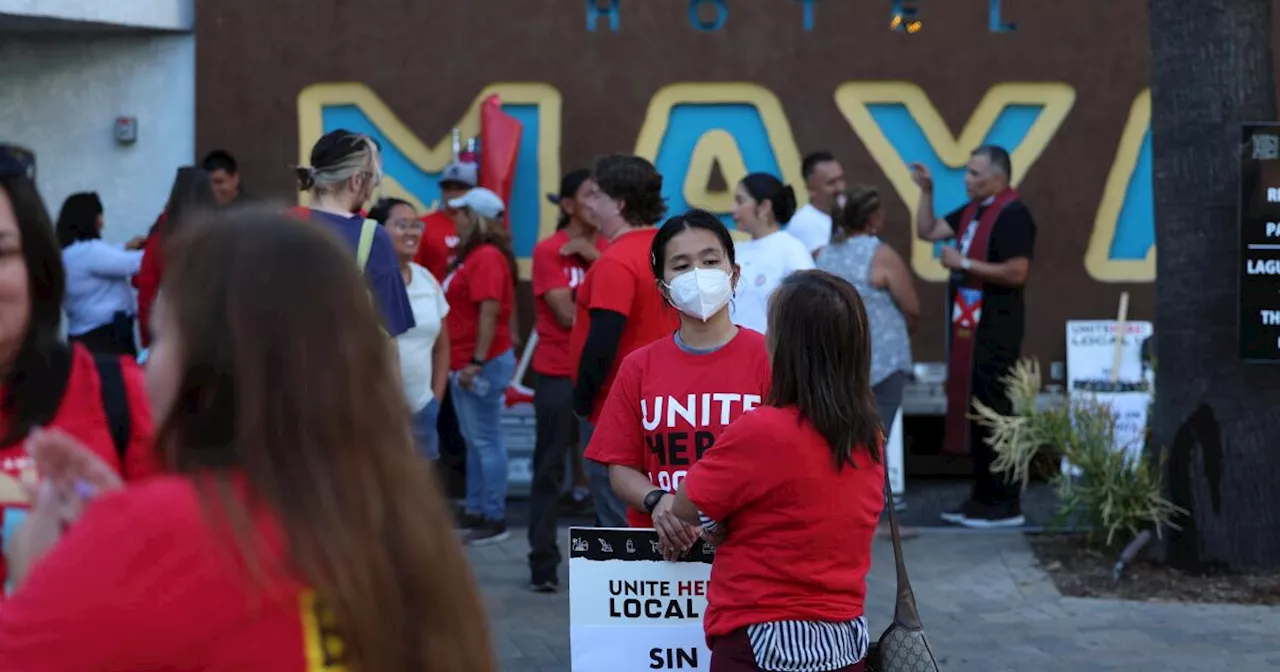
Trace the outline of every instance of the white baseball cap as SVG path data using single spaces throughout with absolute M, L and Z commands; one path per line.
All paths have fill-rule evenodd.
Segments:
M 501 216 L 505 210 L 505 205 L 502 199 L 495 192 L 483 187 L 472 188 L 462 196 L 448 201 L 449 207 L 457 209 L 468 208 L 483 217 L 495 219 Z

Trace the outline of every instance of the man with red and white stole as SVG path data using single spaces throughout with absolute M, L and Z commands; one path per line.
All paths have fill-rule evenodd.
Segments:
M 970 419 L 974 398 L 1002 414 L 1011 414 L 1013 409 L 1004 389 L 1004 380 L 1019 356 L 1025 328 L 1024 286 L 1028 278 L 1037 229 L 1030 212 L 1010 184 L 1012 169 L 1008 152 L 999 146 L 985 145 L 973 151 L 966 167 L 964 181 L 969 203 L 941 218 L 935 217 L 933 181 L 928 169 L 920 164 L 912 164 L 913 181 L 922 189 L 916 215 L 917 237 L 928 242 L 950 241 L 939 254 L 942 265 L 952 271 L 947 292 L 949 327 L 948 340 L 947 411 L 943 452 L 954 455 L 973 454 L 974 485 L 969 500 L 941 515 L 948 522 L 976 528 L 1015 527 L 1026 523 L 1020 507 L 1020 484 L 1009 482 L 1006 474 L 990 471 L 995 455 L 987 440 L 987 430 Z

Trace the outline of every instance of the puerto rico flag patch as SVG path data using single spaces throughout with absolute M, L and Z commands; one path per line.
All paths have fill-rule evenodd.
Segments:
M 954 325 L 962 329 L 971 330 L 976 328 L 980 320 L 983 300 L 983 293 L 980 289 L 962 287 L 958 289 L 953 309 L 952 319 Z

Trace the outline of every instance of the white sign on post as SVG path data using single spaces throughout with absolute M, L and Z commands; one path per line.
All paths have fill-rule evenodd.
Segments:
M 685 558 L 673 563 L 661 559 L 656 532 L 650 529 L 576 528 L 570 528 L 569 590 L 570 606 L 571 672 L 635 672 L 672 669 L 707 672 L 710 668 L 710 651 L 706 645 L 702 622 L 714 548 L 703 541 L 696 545 Z
M 1141 350 L 1144 341 L 1154 333 L 1151 322 L 1125 322 L 1116 381 L 1112 381 L 1119 322 L 1112 320 L 1090 321 L 1068 321 L 1066 325 L 1067 345 L 1067 375 L 1070 400 L 1091 399 L 1110 406 L 1116 416 L 1114 447 L 1125 452 L 1133 459 L 1140 459 L 1143 450 L 1151 393 L 1151 381 L 1142 363 Z

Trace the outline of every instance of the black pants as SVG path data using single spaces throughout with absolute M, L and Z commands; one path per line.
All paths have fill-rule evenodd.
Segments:
M 453 386 L 446 386 L 446 392 L 440 403 L 437 425 L 440 453 L 438 468 L 442 478 L 447 496 L 452 499 L 460 499 L 465 497 L 466 491 L 465 481 L 467 448 L 461 432 L 452 401 L 450 389 Z
M 999 504 L 1020 501 L 1020 484 L 1007 481 L 1005 473 L 992 473 L 990 468 L 996 457 L 995 452 L 988 443 L 989 431 L 978 422 L 970 420 L 970 445 L 973 462 L 974 483 L 971 498 L 983 504 Z M 1005 377 L 1009 374 L 1015 359 L 991 355 L 978 349 L 974 352 L 975 361 L 972 382 L 973 397 L 1002 415 L 1009 415 L 1013 413 L 1012 401 L 1008 398 Z
M 79 335 L 69 336 L 69 340 L 83 344 L 87 349 L 96 354 L 137 356 L 134 334 L 134 316 L 121 312 L 116 314 L 112 322 Z
M 536 426 L 536 441 L 533 459 L 533 477 L 530 498 L 530 519 L 528 531 L 529 565 L 533 574 L 554 577 L 561 560 L 561 554 L 558 544 L 558 501 L 564 481 L 567 449 L 571 446 L 577 421 L 573 412 L 573 384 L 569 377 L 539 376 L 535 384 L 534 403 Z

